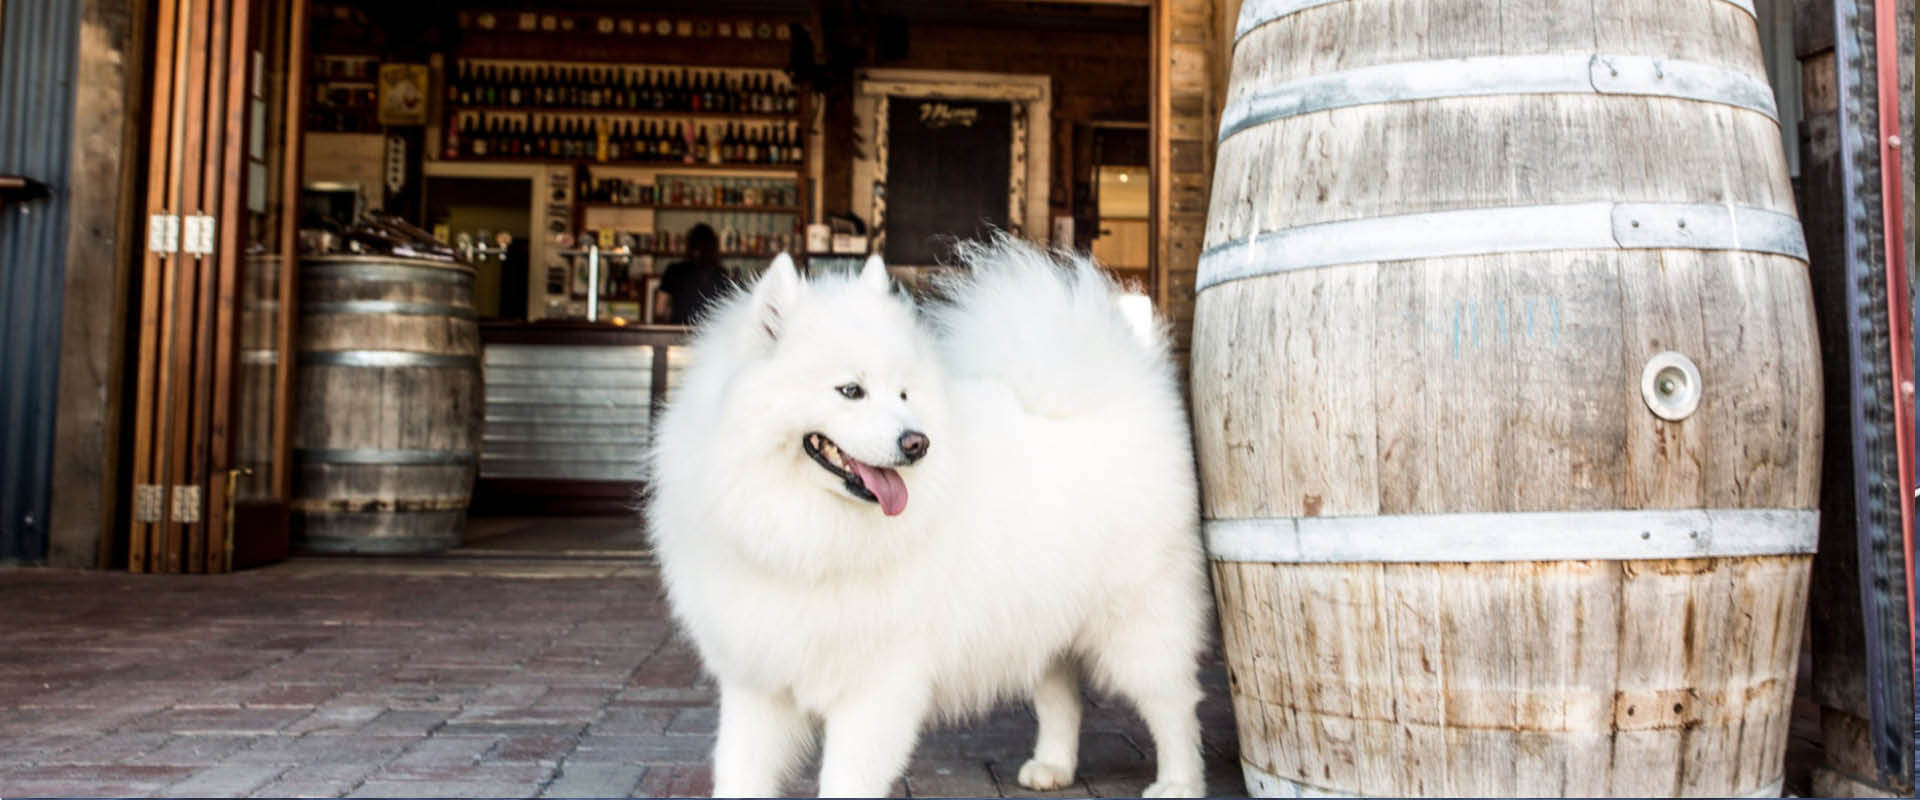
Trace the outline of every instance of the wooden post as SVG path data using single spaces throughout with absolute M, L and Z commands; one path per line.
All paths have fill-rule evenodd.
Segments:
M 1151 168 L 1153 176 L 1153 291 L 1155 302 L 1170 326 L 1176 359 L 1184 365 L 1191 338 L 1197 265 L 1203 239 L 1211 181 L 1211 164 L 1220 96 L 1224 93 L 1224 81 L 1216 80 L 1218 51 L 1225 46 L 1217 29 L 1216 16 L 1223 6 L 1237 6 L 1237 0 L 1160 0 L 1152 10 L 1153 83 Z

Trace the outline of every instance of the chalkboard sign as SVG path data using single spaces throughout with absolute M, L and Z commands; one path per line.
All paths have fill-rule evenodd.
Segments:
M 954 239 L 983 238 L 991 228 L 1008 228 L 1012 124 L 1011 103 L 962 101 L 928 98 L 891 97 L 888 104 L 884 259 L 893 264 L 929 265 L 946 261 Z

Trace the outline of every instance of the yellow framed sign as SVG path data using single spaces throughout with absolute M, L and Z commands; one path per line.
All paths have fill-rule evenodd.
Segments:
M 427 118 L 429 68 L 422 64 L 381 64 L 379 71 L 378 96 L 378 122 L 384 126 L 406 126 L 425 125 Z

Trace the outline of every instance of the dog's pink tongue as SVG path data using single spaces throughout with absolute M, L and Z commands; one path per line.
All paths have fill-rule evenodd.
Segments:
M 852 461 L 866 488 L 876 496 L 885 514 L 889 516 L 898 515 L 906 508 L 908 493 L 903 481 L 894 469 L 868 465 L 857 461 Z

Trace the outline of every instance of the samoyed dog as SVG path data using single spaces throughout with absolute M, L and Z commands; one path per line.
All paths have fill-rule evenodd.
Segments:
M 721 796 L 773 796 L 823 732 L 819 786 L 821 796 L 883 796 L 905 770 L 923 724 L 982 711 L 1003 700 L 1031 699 L 1038 721 L 1037 744 L 1017 780 L 1035 791 L 1066 787 L 1075 779 L 1082 677 L 1133 702 L 1153 735 L 1158 771 L 1145 796 L 1199 796 L 1205 791 L 1197 716 L 1197 671 L 1209 610 L 1187 419 L 1160 333 L 1135 332 L 1117 308 L 1115 288 L 1089 261 L 1056 257 L 1004 236 L 991 243 L 962 245 L 963 275 L 944 285 L 946 299 L 921 310 L 896 292 L 877 257 L 856 276 L 802 279 L 786 256 L 703 321 L 692 341 L 691 360 L 659 421 L 651 465 L 649 524 L 671 607 L 720 689 L 719 727 L 713 757 L 714 793 Z

